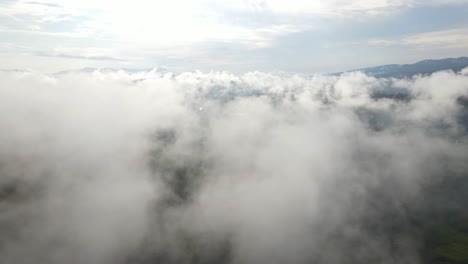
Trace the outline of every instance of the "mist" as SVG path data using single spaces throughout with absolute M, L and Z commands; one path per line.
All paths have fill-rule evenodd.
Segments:
M 0 263 L 80 263 L 99 264 L 197 263 L 424 263 L 420 253 L 424 246 L 421 236 L 424 225 L 420 220 L 437 221 L 436 217 L 425 217 L 439 208 L 466 208 L 466 202 L 434 194 L 434 186 L 452 179 L 466 179 L 468 170 L 468 73 L 466 69 L 457 73 L 446 71 L 406 79 L 374 78 L 359 72 L 346 73 L 339 76 L 316 75 L 312 76 L 288 75 L 253 72 L 237 75 L 224 72 L 147 73 L 107 72 L 70 72 L 57 75 L 48 75 L 32 72 L 0 72 Z

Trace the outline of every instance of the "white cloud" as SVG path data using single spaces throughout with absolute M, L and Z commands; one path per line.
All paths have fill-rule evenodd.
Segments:
M 380 39 L 371 39 L 366 42 L 370 45 L 381 46 L 388 46 L 398 44 L 398 42 L 394 40 Z
M 252 0 L 246 1 L 226 0 L 220 2 L 230 8 L 239 9 L 254 12 L 270 12 L 282 14 L 293 14 L 297 15 L 306 14 L 311 14 L 327 16 L 339 16 L 343 15 L 347 16 L 357 14 L 367 14 L 371 15 L 384 14 L 389 11 L 397 9 L 402 9 L 415 6 L 428 5 L 442 5 L 467 3 L 468 1 L 464 0 L 435 0 L 431 1 L 409 0 L 351 0 L 353 1 L 337 0 L 322 1 L 312 0 L 313 1 L 297 0 L 284 1 L 278 0 Z
M 462 28 L 460 29 L 453 29 L 449 30 L 439 31 L 417 34 L 412 36 L 406 37 L 401 40 L 402 44 L 409 45 L 424 47 L 426 46 L 430 47 L 432 46 L 455 47 L 468 47 L 468 28 Z
M 332 15 L 341 15 L 355 12 L 372 13 L 377 12 L 381 9 L 385 9 L 395 7 L 400 7 L 405 6 L 407 1 L 388 1 L 384 0 L 372 1 L 363 0 L 345 1 L 341 0 L 323 1 L 307 1 L 297 0 L 287 1 L 287 2 L 278 0 L 264 1 L 259 0 L 257 1 L 247 1 L 248 4 L 244 4 L 240 1 L 226 1 L 228 5 L 239 8 L 253 8 L 255 10 L 268 11 L 276 13 L 293 14 L 301 14 Z
M 97 38 L 118 43 L 122 46 L 128 45 L 141 48 L 168 48 L 176 46 L 196 44 L 210 42 L 234 42 L 250 48 L 257 48 L 268 47 L 274 37 L 298 31 L 298 27 L 294 25 L 276 24 L 270 26 L 256 27 L 248 27 L 223 23 L 220 14 L 211 9 L 209 1 L 150 1 L 137 0 L 135 1 L 114 1 L 111 6 L 105 1 L 49 1 L 61 6 L 53 6 L 33 4 L 27 1 L 19 1 L 1 7 L 0 14 L 16 18 L 25 16 L 29 17 L 23 22 L 29 25 L 25 28 L 5 28 L 2 32 L 11 32 L 70 37 Z M 51 32 L 43 30 L 43 26 L 49 23 L 58 23 L 70 21 L 76 25 L 71 31 L 61 32 Z M 72 21 L 71 17 L 75 17 L 78 21 Z
M 466 135 L 456 117 L 461 111 L 457 98 L 468 95 L 468 75 L 446 72 L 403 80 L 378 79 L 359 73 L 350 73 L 339 76 L 286 76 L 257 72 L 236 75 L 223 72 L 167 74 L 111 72 L 71 73 L 53 76 L 31 73 L 1 71 L 0 76 L 0 177 L 2 228 L 0 259 L 5 262 L 31 264 L 40 260 L 49 264 L 72 263 L 109 264 L 159 260 L 163 257 L 178 263 L 194 259 L 223 262 L 217 258 L 227 250 L 235 263 L 265 263 L 274 260 L 283 263 L 302 263 L 320 259 L 326 251 L 338 264 L 352 260 L 359 264 L 369 257 L 384 260 L 388 258 L 402 262 L 417 262 L 419 247 L 413 245 L 411 236 L 401 243 L 386 244 L 380 232 L 376 234 L 364 227 L 371 217 L 379 225 L 387 209 L 396 217 L 408 217 L 400 206 L 410 207 L 428 181 L 449 175 L 445 170 L 466 170 L 467 149 Z M 413 97 L 406 102 L 388 98 L 372 99 L 373 91 L 391 87 L 403 89 Z M 365 251 L 365 255 L 354 254 L 356 246 Z M 332 248 L 322 248 L 331 243 Z
M 43 23 L 68 21 L 72 17 L 82 17 L 83 21 L 76 22 L 78 26 L 70 34 L 81 34 L 94 37 L 101 37 L 106 36 L 120 42 L 130 42 L 135 45 L 166 47 L 177 45 L 223 40 L 241 43 L 254 47 L 267 47 L 274 37 L 305 29 L 303 25 L 297 24 L 291 20 L 289 24 L 278 24 L 267 27 L 243 26 L 227 22 L 226 16 L 230 12 L 220 13 L 219 10 L 236 10 L 241 12 L 272 13 L 285 16 L 310 14 L 320 16 L 326 16 L 362 14 L 381 14 L 394 9 L 400 9 L 423 4 L 437 4 L 435 5 L 462 3 L 467 1 L 440 1 L 422 2 L 414 0 L 401 0 L 397 1 L 381 0 L 375 1 L 361 0 L 345 1 L 341 0 L 323 1 L 302 1 L 298 0 L 284 1 L 275 0 L 265 1 L 261 0 L 241 1 L 234 0 L 214 1 L 209 0 L 187 1 L 148 1 L 140 0 L 128 1 L 124 0 L 114 1 L 111 6 L 105 1 L 47 1 L 58 6 L 33 4 L 25 0 L 1 6 L 0 14 L 16 17 L 21 16 L 34 16 L 29 28 L 40 30 Z
M 368 41 L 369 45 L 385 46 L 394 45 L 400 45 L 411 46 L 421 48 L 468 48 L 468 28 L 457 28 L 459 29 L 454 29 L 421 33 L 416 34 L 402 37 L 397 39 L 372 39 Z
M 295 33 L 301 33 L 310 36 L 329 26 L 328 22 L 307 23 L 309 18 L 333 18 L 338 20 L 344 17 L 361 20 L 408 8 L 426 5 L 449 5 L 467 3 L 463 0 L 446 1 L 388 0 L 355 0 L 351 1 L 337 0 L 326 1 L 234 0 L 215 1 L 211 0 L 200 0 L 190 1 L 176 0 L 172 1 L 120 0 L 110 2 L 101 0 L 93 1 L 53 0 L 40 4 L 25 0 L 7 2 L 0 5 L 0 16 L 7 17 L 9 22 L 0 27 L 0 33 L 7 33 L 21 45 L 25 46 L 42 54 L 57 54 L 54 49 L 67 48 L 71 50 L 98 49 L 112 50 L 112 57 L 119 58 L 126 62 L 143 67 L 149 66 L 153 63 L 165 63 L 173 58 L 198 62 L 220 62 L 211 64 L 214 67 L 236 63 L 242 64 L 255 53 L 264 59 L 259 63 L 276 60 L 277 53 L 269 49 L 283 44 L 279 39 Z M 368 42 L 372 45 L 389 45 L 400 43 L 405 45 L 422 46 L 430 42 L 458 48 L 465 46 L 465 31 L 444 34 L 411 36 L 405 39 L 374 39 Z M 338 42 L 334 43 L 321 43 L 319 49 L 326 47 L 336 50 L 350 41 Z M 15 54 L 10 54 L 10 58 L 3 58 L 12 68 L 21 63 L 15 61 Z M 59 64 L 67 66 L 63 70 L 72 68 L 82 64 L 69 61 L 70 67 L 64 62 L 49 67 L 57 69 Z M 36 63 L 37 59 L 29 57 L 22 67 L 33 67 L 26 63 L 41 65 L 45 62 Z M 227 51 L 221 56 L 211 56 L 218 46 Z M 304 50 L 307 44 L 293 43 Z M 67 53 L 69 58 L 83 55 Z M 317 50 L 312 48 L 306 52 L 310 55 Z M 297 50 L 289 50 L 285 53 L 293 53 Z M 192 69 L 205 66 L 194 65 Z M 310 65 L 301 61 L 300 65 Z M 39 41 L 26 41 L 33 38 Z

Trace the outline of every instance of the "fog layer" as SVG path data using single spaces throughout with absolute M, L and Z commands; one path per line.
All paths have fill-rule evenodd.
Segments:
M 421 243 L 411 215 L 421 213 L 432 204 L 426 190 L 446 177 L 467 177 L 468 71 L 458 73 L 443 72 L 401 80 L 372 78 L 358 72 L 334 76 L 287 76 L 256 72 L 234 75 L 222 72 L 208 73 L 192 72 L 177 74 L 106 72 L 79 73 L 75 72 L 54 76 L 16 72 L 0 72 L 0 263 L 89 263 L 344 263 L 419 263 Z

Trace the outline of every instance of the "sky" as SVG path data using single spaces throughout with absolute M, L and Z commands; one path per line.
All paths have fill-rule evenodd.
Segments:
M 226 71 L 237 73 L 252 71 L 312 73 L 326 73 L 392 63 L 413 63 L 419 60 L 466 56 L 468 47 L 468 0 L 462 0 L 331 0 L 327 1 L 273 0 L 213 0 L 173 1 L 117 0 L 113 1 L 93 0 L 53 0 L 45 1 L 13 0 L 0 0 L 0 51 L 1 69 L 28 69 L 47 73 L 86 67 L 139 68 L 165 67 L 175 72 L 192 71 Z

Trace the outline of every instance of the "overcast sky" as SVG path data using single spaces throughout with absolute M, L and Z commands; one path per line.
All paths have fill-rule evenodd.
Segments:
M 1 69 L 27 69 L 48 72 L 88 67 L 139 68 L 166 66 L 172 71 L 213 70 L 224 70 L 234 72 L 243 72 L 255 70 L 309 73 L 318 72 L 331 72 L 389 63 L 409 63 L 428 58 L 460 57 L 468 55 L 468 0 L 331 0 L 327 1 L 273 0 L 152 0 L 116 0 L 112 1 L 96 0 L 50 0 L 46 2 L 18 0 L 0 0 L 0 51 Z

